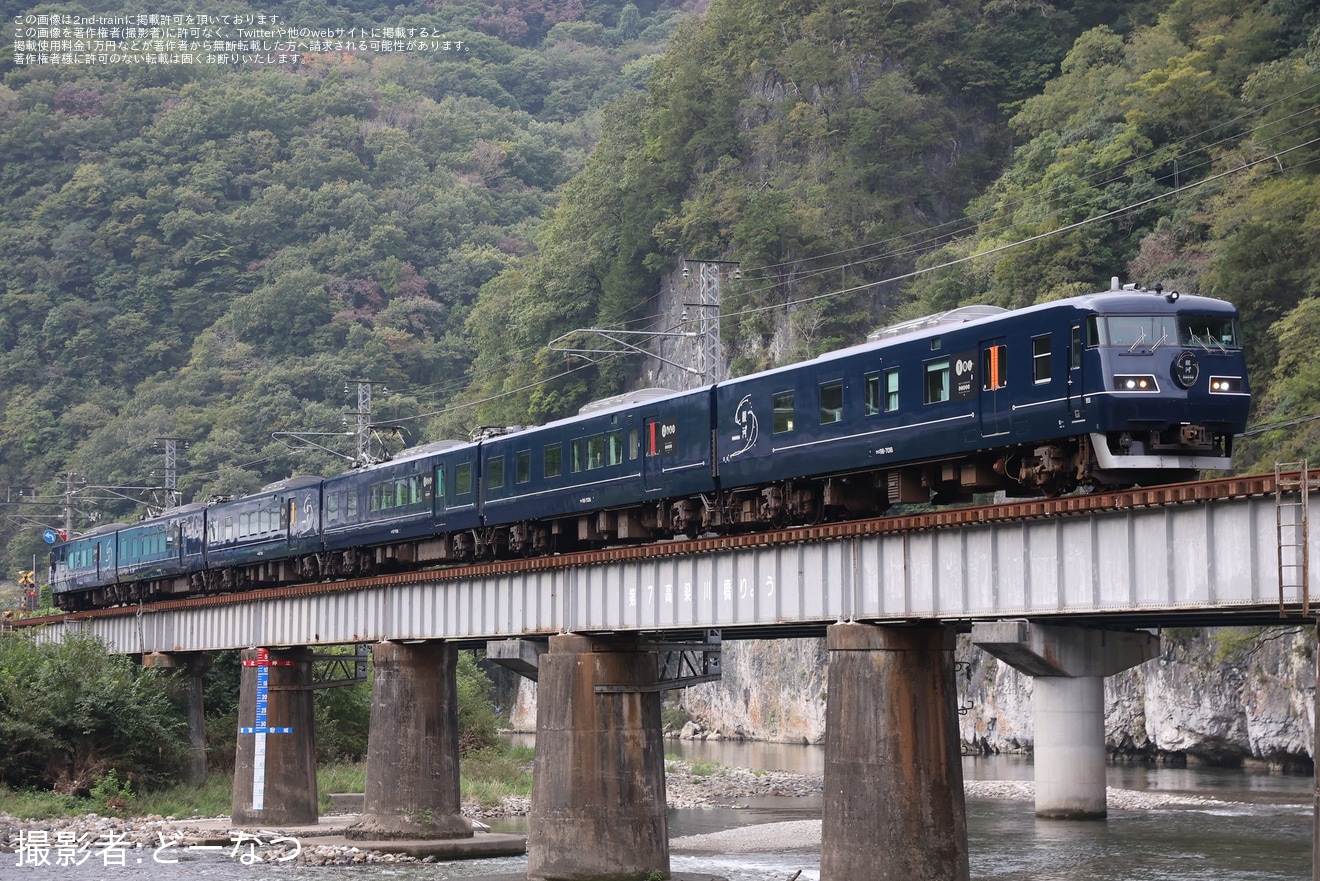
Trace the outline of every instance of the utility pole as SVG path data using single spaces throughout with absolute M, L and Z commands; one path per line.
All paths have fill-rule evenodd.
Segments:
M 369 464 L 372 460 L 370 454 L 370 432 L 372 425 L 372 386 L 377 385 L 382 385 L 382 392 L 386 391 L 384 384 L 367 379 L 348 380 L 357 384 L 356 438 L 357 444 L 355 463 L 359 466 Z M 344 389 L 345 395 L 350 391 L 347 382 Z
M 69 471 L 64 474 L 65 480 L 64 529 L 66 535 L 73 536 L 73 526 L 74 510 L 73 499 L 75 491 L 74 486 L 77 476 L 77 472 Z
M 695 360 L 697 372 L 705 384 L 717 383 L 726 378 L 725 373 L 720 331 L 720 308 L 721 298 L 720 287 L 723 276 L 727 274 L 736 280 L 742 277 L 737 261 L 710 261 L 684 260 L 683 275 L 686 287 L 690 289 L 692 285 L 692 265 L 697 267 L 698 296 L 695 302 L 685 303 L 684 316 L 688 315 L 685 307 L 698 308 L 698 332 L 695 338 L 697 348 Z
M 168 501 L 166 507 L 173 507 L 178 505 L 179 497 L 177 490 L 177 444 L 182 439 L 173 437 L 155 438 L 152 448 L 159 449 L 159 444 L 164 443 L 165 463 L 165 481 L 164 486 L 168 496 Z M 185 443 L 185 449 L 189 446 Z

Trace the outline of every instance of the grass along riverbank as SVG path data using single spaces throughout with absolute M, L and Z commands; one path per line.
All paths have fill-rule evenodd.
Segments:
M 212 773 L 202 786 L 180 785 L 152 792 L 136 792 L 130 784 L 109 773 L 84 797 L 48 791 L 0 789 L 0 813 L 23 819 L 44 819 L 93 813 L 105 816 L 217 817 L 232 814 L 233 773 Z M 468 753 L 460 761 L 460 783 L 463 800 L 487 808 L 499 806 L 506 797 L 530 797 L 532 783 L 531 764 L 534 750 L 524 746 L 498 746 Z M 366 762 L 326 765 L 317 770 L 317 788 L 322 814 L 330 811 L 329 793 L 365 791 Z

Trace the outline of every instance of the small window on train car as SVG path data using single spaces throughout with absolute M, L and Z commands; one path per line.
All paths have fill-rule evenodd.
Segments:
M 326 519 L 328 523 L 338 523 L 340 506 L 340 495 L 336 492 L 326 494 Z
M 950 397 L 950 363 L 947 359 L 935 362 L 930 362 L 925 365 L 925 389 L 924 402 L 928 404 L 948 401 Z
M 820 421 L 821 425 L 841 422 L 843 419 L 843 384 L 842 379 L 820 384 Z
M 416 478 L 411 478 L 412 485 L 410 488 L 410 478 L 406 477 L 400 477 L 395 482 L 395 497 L 396 507 L 403 507 L 418 499 L 416 497 L 420 495 L 419 488 L 416 483 Z
M 614 431 L 606 435 L 606 444 L 607 464 L 611 466 L 616 466 L 622 464 L 624 460 L 623 435 L 623 431 Z
M 556 478 L 562 475 L 562 458 L 563 456 L 561 444 L 553 444 L 544 448 L 543 461 L 544 470 L 543 474 L 545 479 Z
M 487 487 L 491 489 L 498 489 L 504 487 L 504 463 L 503 456 L 494 456 L 489 459 L 487 463 Z
M 1087 347 L 1095 347 L 1103 344 L 1104 340 L 1102 336 L 1103 327 L 1097 315 L 1088 315 L 1086 321 L 1086 343 Z
M 225 517 L 224 537 L 226 541 L 232 541 L 234 537 L 233 524 L 234 526 L 232 517 Z
M 369 499 L 369 503 L 368 508 L 369 512 L 375 512 L 379 510 L 381 506 L 380 497 L 380 488 L 378 484 L 374 484 L 370 486 Z
M 1051 336 L 1047 335 L 1032 337 L 1033 357 L 1033 378 L 1035 383 L 1047 383 L 1051 377 L 1051 357 L 1052 353 Z
M 585 465 L 583 443 L 582 439 L 578 438 L 571 441 L 570 446 L 570 468 L 572 473 L 577 473 L 583 470 Z
M 455 466 L 455 495 L 462 496 L 471 494 L 473 490 L 473 481 L 472 464 L 469 462 L 459 464 Z
M 884 372 L 885 387 L 884 412 L 895 412 L 899 407 L 899 373 L 898 368 L 890 368 Z
M 586 468 L 590 471 L 604 466 L 605 459 L 605 435 L 597 435 L 586 438 Z
M 1007 386 L 1007 369 L 1006 346 L 1002 345 L 987 346 L 982 352 L 982 362 L 983 390 L 996 390 Z
M 529 482 L 531 478 L 530 471 L 530 466 L 531 456 L 530 449 L 516 452 L 516 467 L 515 480 L 517 484 L 524 484 Z
M 1082 361 L 1082 352 L 1081 329 L 1078 325 L 1071 328 L 1069 355 L 1069 365 L 1071 370 L 1080 369 Z
M 869 416 L 876 415 L 881 412 L 880 377 L 878 373 L 864 375 L 864 415 Z
M 445 495 L 445 469 L 443 464 L 436 467 L 435 472 L 435 497 L 438 499 L 443 499 Z
M 773 395 L 773 433 L 780 433 L 792 431 L 794 427 L 794 391 L 787 391 Z
M 635 427 L 629 430 L 629 460 L 635 460 L 638 458 L 640 449 L 640 435 L 638 429 Z
M 350 519 L 357 518 L 359 511 L 359 501 L 356 488 L 350 488 L 346 495 L 346 518 Z

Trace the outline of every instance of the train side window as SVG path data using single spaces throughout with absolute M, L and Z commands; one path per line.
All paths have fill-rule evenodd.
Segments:
M 950 363 L 947 359 L 935 362 L 930 362 L 925 365 L 925 385 L 924 402 L 928 404 L 948 401 L 950 397 Z
M 530 449 L 516 452 L 515 482 L 519 484 L 529 483 L 530 479 L 530 462 L 531 458 Z
M 416 504 L 422 501 L 423 494 L 422 485 L 422 478 L 418 475 L 411 475 L 408 479 L 408 498 L 409 504 Z
M 640 437 L 638 429 L 634 427 L 629 432 L 629 460 L 635 460 L 639 457 L 640 441 Z
M 338 493 L 327 493 L 326 498 L 326 519 L 328 523 L 335 523 L 339 521 L 340 497 Z
M 490 458 L 487 463 L 487 487 L 491 489 L 498 489 L 504 487 L 504 465 L 503 456 L 496 456 Z
M 562 447 L 559 443 L 545 447 L 543 458 L 544 471 L 543 476 L 547 479 L 559 477 L 562 473 Z
M 249 536 L 250 532 L 250 525 L 251 517 L 249 513 L 240 514 L 238 534 L 239 538 L 245 538 Z
M 445 469 L 443 465 L 435 467 L 435 498 L 441 500 L 445 498 Z
M 1006 345 L 996 345 L 985 348 L 982 353 L 982 359 L 983 390 L 995 390 L 1005 387 L 1007 383 L 1006 368 Z
M 792 431 L 794 427 L 794 391 L 787 391 L 773 395 L 773 433 L 781 433 Z
M 1082 358 L 1081 327 L 1074 325 L 1071 329 L 1069 352 L 1070 369 L 1075 370 L 1081 368 Z
M 1043 335 L 1032 338 L 1033 354 L 1033 374 L 1034 382 L 1038 384 L 1048 382 L 1051 377 L 1051 335 Z
M 457 496 L 471 495 L 473 488 L 473 481 L 472 464 L 468 462 L 456 465 L 455 472 L 455 492 Z
M 375 512 L 380 510 L 381 505 L 379 484 L 373 484 L 370 488 L 369 503 L 368 508 L 369 512 Z
M 597 435 L 586 438 L 586 470 L 594 470 L 604 466 L 605 459 L 605 435 Z
M 881 412 L 880 391 L 880 378 L 878 373 L 864 375 L 864 415 L 869 416 L 876 415 Z
M 820 384 L 820 421 L 821 425 L 841 422 L 843 418 L 843 384 L 841 380 Z
M 898 368 L 890 368 L 884 372 L 885 386 L 885 391 L 884 412 L 895 412 L 899 407 L 899 375 Z
M 224 531 L 226 541 L 232 541 L 234 537 L 234 526 L 232 517 L 226 517 Z
M 1103 328 L 1097 315 L 1088 315 L 1086 321 L 1086 345 L 1089 347 L 1095 347 L 1104 344 L 1106 341 L 1103 334 Z
M 623 447 L 623 435 L 622 431 L 614 431 L 606 435 L 606 447 L 607 459 L 606 464 L 613 466 L 619 465 L 623 463 L 624 448 Z
M 570 468 L 572 473 L 577 473 L 583 470 L 585 465 L 583 451 L 583 440 L 579 438 L 571 441 L 570 448 Z
M 347 492 L 346 503 L 346 517 L 350 519 L 358 517 L 359 508 L 359 501 L 356 489 L 355 487 Z

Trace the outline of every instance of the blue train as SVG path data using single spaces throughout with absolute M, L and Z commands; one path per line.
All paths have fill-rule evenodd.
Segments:
M 132 525 L 107 525 L 58 545 L 52 553 L 51 580 L 57 606 L 71 610 L 504 556 L 545 554 L 599 545 L 875 515 L 897 503 L 949 503 L 994 490 L 1013 496 L 1055 495 L 1081 488 L 1175 482 L 1231 466 L 1233 438 L 1245 428 L 1250 398 L 1235 308 L 1227 302 L 1161 290 L 1117 289 L 1016 310 L 971 306 L 877 331 L 866 343 L 804 362 L 686 392 L 644 390 L 587 406 L 578 415 L 540 426 L 483 431 L 471 441 L 444 441 L 415 448 L 393 459 L 330 477 L 295 477 L 243 498 L 187 506 Z

